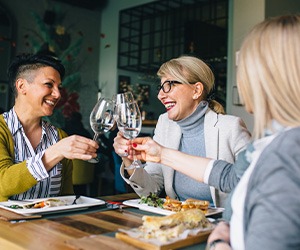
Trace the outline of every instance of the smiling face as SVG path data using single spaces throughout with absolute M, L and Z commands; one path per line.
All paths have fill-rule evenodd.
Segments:
M 18 95 L 16 99 L 16 104 L 22 105 L 25 109 L 31 116 L 38 117 L 49 116 L 53 114 L 54 108 L 60 99 L 61 97 L 60 93 L 61 81 L 60 75 L 57 70 L 51 67 L 45 66 L 47 67 L 42 67 L 35 70 L 32 70 L 26 73 L 26 77 L 17 79 L 16 86 L 18 91 Z
M 201 100 L 200 96 L 202 92 L 202 84 L 199 82 L 195 84 L 176 84 L 172 85 L 170 92 L 166 93 L 161 89 L 158 94 L 158 98 L 165 107 L 167 111 L 169 119 L 175 121 L 179 121 L 187 117 L 194 112 Z M 171 81 L 176 80 L 169 75 L 161 78 L 161 85 L 166 81 Z

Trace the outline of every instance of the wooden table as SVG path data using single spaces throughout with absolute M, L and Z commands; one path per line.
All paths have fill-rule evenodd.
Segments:
M 6 221 L 0 221 L 0 249 L 12 249 L 16 250 L 21 249 L 48 249 L 55 250 L 86 249 L 90 250 L 97 249 L 137 249 L 132 246 L 124 242 L 114 238 L 114 234 L 119 228 L 128 229 L 137 227 L 142 224 L 142 216 L 147 213 L 134 208 L 124 208 L 125 212 L 115 208 L 109 208 L 105 207 L 92 208 L 91 210 L 85 210 L 59 215 L 47 215 L 41 219 L 34 219 L 13 223 Z M 101 197 L 101 199 L 108 201 L 121 201 L 134 198 L 137 198 L 136 194 L 125 194 L 120 195 Z M 205 244 L 201 247 L 198 245 L 196 249 L 204 249 Z M 94 235 L 100 235 L 95 238 L 91 237 Z

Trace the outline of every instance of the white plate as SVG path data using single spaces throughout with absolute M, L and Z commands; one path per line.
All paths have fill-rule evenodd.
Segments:
M 89 197 L 81 196 L 77 199 L 76 204 L 72 204 L 76 196 L 72 195 L 70 196 L 64 196 L 54 197 L 35 199 L 29 199 L 25 201 L 17 201 L 11 200 L 4 202 L 0 202 L 0 207 L 16 213 L 24 215 L 37 214 L 45 214 L 58 212 L 62 212 L 70 210 L 86 209 L 89 207 L 93 206 L 104 205 L 105 201 L 98 199 L 91 198 Z M 37 208 L 23 209 L 16 209 L 10 208 L 7 206 L 14 205 L 23 205 L 45 200 L 50 199 L 48 198 L 53 198 L 65 201 L 67 205 L 60 206 L 54 207 Z
M 161 208 L 157 207 L 149 206 L 146 204 L 140 204 L 140 199 L 131 199 L 133 200 L 128 200 L 123 202 L 124 205 L 135 207 L 140 209 L 146 211 L 163 215 L 167 215 L 174 214 L 175 212 Z M 207 214 L 206 212 L 206 216 L 210 216 L 215 214 L 222 213 L 224 210 L 224 208 L 209 208 Z

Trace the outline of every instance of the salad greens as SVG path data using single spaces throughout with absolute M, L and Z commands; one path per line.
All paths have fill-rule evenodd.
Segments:
M 147 196 L 141 196 L 141 199 L 139 203 L 142 204 L 147 204 L 149 206 L 158 207 L 163 208 L 164 200 L 164 199 L 158 197 L 158 195 L 153 193 L 153 194 L 151 193 Z
M 23 209 L 23 207 L 15 204 L 8 206 L 9 208 L 16 209 Z

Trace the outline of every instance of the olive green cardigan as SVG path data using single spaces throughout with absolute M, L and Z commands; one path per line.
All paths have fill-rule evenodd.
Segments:
M 0 201 L 6 201 L 9 197 L 13 195 L 22 193 L 26 191 L 32 187 L 37 184 L 37 182 L 28 170 L 26 165 L 26 161 L 14 164 L 15 153 L 14 152 L 14 143 L 12 135 L 2 115 L 0 115 Z M 62 171 L 62 182 L 61 189 L 59 195 L 67 195 L 74 194 L 72 180 L 72 167 L 73 169 L 72 161 L 67 159 L 63 159 L 62 162 L 63 166 Z M 68 135 L 62 130 L 58 128 L 58 133 L 60 140 Z

